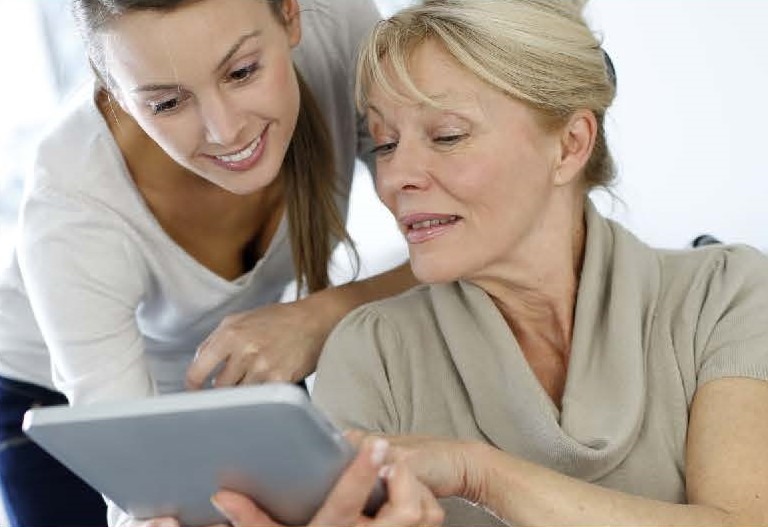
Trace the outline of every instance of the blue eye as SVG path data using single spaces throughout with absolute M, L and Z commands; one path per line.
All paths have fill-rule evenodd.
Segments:
M 375 146 L 371 151 L 372 154 L 376 156 L 383 156 L 390 153 L 394 151 L 397 145 L 397 142 L 391 142 L 389 143 L 385 143 Z
M 260 67 L 258 63 L 254 62 L 244 67 L 234 70 L 228 74 L 228 80 L 236 82 L 242 82 L 248 80 Z

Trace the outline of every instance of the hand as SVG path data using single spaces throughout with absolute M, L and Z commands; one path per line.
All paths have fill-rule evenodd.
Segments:
M 357 456 L 345 471 L 312 521 L 309 526 L 397 526 L 402 527 L 440 525 L 445 515 L 433 495 L 415 478 L 406 465 L 399 463 L 384 465 L 388 447 L 387 440 L 370 437 L 363 440 Z M 259 526 L 279 527 L 279 525 L 245 496 L 229 491 L 220 491 L 212 498 L 212 502 L 229 520 L 234 527 Z M 385 479 L 388 492 L 388 500 L 378 512 L 375 518 L 368 518 L 362 514 L 366 501 L 380 474 Z
M 226 317 L 199 347 L 194 360 L 187 372 L 187 388 L 198 390 L 220 364 L 222 369 L 215 375 L 214 386 L 221 387 L 271 381 L 297 382 L 314 371 L 323 345 L 333 323 L 326 321 L 323 314 L 305 299 L 290 303 L 274 304 Z
M 132 518 L 126 513 L 122 513 L 118 521 L 113 527 L 181 527 L 178 521 L 172 517 L 155 518 L 147 520 L 140 520 Z M 228 527 L 225 525 L 217 525 L 212 527 Z
M 484 476 L 474 457 L 478 444 L 459 440 L 432 437 L 403 435 L 405 436 L 387 436 L 391 447 L 386 461 L 405 464 L 424 485 L 438 498 L 453 496 L 459 496 L 477 503 L 482 495 Z M 347 437 L 354 445 L 365 434 L 359 431 L 347 432 Z

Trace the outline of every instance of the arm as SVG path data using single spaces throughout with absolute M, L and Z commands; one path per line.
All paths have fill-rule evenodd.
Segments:
M 67 396 L 71 404 L 89 403 L 99 400 L 141 397 L 153 393 L 154 387 L 144 360 L 143 342 L 135 318 L 135 310 L 142 296 L 141 265 L 132 256 L 119 224 L 108 211 L 82 197 L 70 196 L 56 190 L 37 188 L 32 191 L 22 211 L 19 256 L 20 265 L 25 285 L 37 322 L 50 353 L 56 386 Z
M 50 354 L 55 383 L 73 405 L 109 400 L 138 398 L 153 394 L 155 390 L 144 356 L 143 340 L 134 314 L 143 292 L 140 274 L 142 267 L 132 256 L 118 222 L 97 204 L 48 189 L 35 189 L 23 207 L 19 248 L 19 259 L 25 285 L 37 322 Z M 128 517 L 107 499 L 110 526 Z
M 215 379 L 216 386 L 229 386 L 237 384 L 270 381 L 298 381 L 314 371 L 323 345 L 330 332 L 345 315 L 360 305 L 405 291 L 416 284 L 408 263 L 370 278 L 316 292 L 303 299 L 294 302 L 273 305 L 227 317 L 200 347 L 197 355 L 187 374 L 187 384 L 192 389 L 198 389 L 219 364 L 226 363 Z
M 688 434 L 686 472 L 688 504 L 673 504 L 639 497 L 575 479 L 510 455 L 485 444 L 423 438 L 393 438 L 396 458 L 406 462 L 438 497 L 457 495 L 484 506 L 514 525 L 764 525 L 768 524 L 768 455 L 765 446 L 768 441 L 768 382 L 741 378 L 726 378 L 708 383 L 698 390 L 693 403 Z

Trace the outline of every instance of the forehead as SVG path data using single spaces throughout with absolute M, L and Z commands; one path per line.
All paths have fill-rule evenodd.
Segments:
M 101 36 L 107 68 L 111 71 L 119 70 L 133 76 L 150 77 L 154 75 L 166 76 L 170 70 L 177 76 L 191 66 L 210 71 L 239 39 L 250 33 L 259 32 L 260 38 L 265 38 L 280 27 L 268 2 L 261 0 L 202 0 L 195 2 L 186 3 L 171 11 L 140 10 L 125 14 L 108 26 Z
M 380 63 L 383 83 L 373 82 L 368 91 L 368 104 L 378 109 L 388 106 L 407 107 L 428 112 L 435 112 L 475 108 L 482 109 L 488 105 L 512 100 L 480 79 L 462 65 L 448 53 L 442 45 L 432 40 L 427 40 L 411 50 L 401 67 L 396 67 L 394 59 L 385 56 Z

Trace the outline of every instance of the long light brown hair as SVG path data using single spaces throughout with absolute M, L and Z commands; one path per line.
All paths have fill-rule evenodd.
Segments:
M 284 159 L 280 175 L 283 179 L 292 253 L 298 296 L 305 287 L 310 292 L 321 290 L 329 285 L 328 267 L 334 245 L 339 242 L 346 243 L 357 257 L 352 241 L 347 232 L 334 198 L 339 193 L 331 136 L 324 117 L 309 87 L 297 71 L 297 77 L 301 100 L 296 127 Z M 142 10 L 170 11 L 200 0 L 72 0 L 72 11 L 86 45 L 92 68 L 107 90 L 114 89 L 105 61 L 104 52 L 99 34 L 108 25 L 127 13 Z M 282 8 L 285 0 L 257 0 L 268 2 L 274 15 L 280 23 L 285 24 Z

